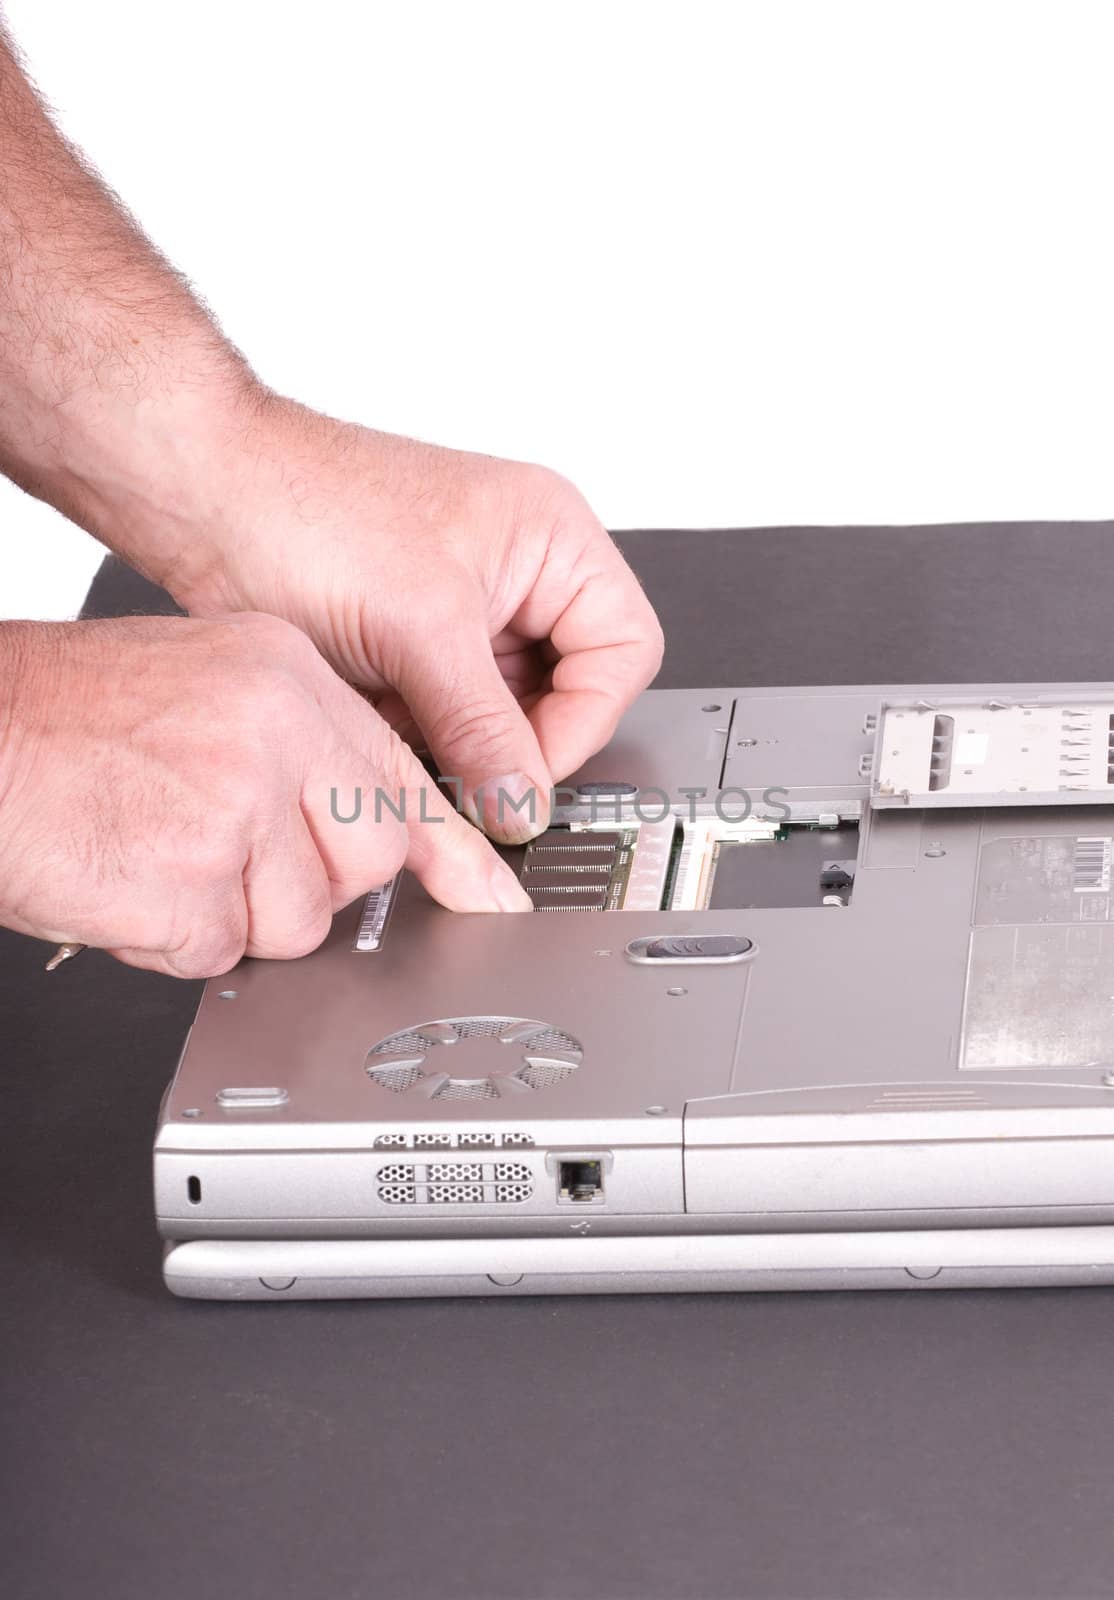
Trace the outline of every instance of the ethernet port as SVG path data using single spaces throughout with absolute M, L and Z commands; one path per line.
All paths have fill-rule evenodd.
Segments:
M 576 1203 L 589 1203 L 603 1199 L 603 1173 L 601 1160 L 564 1160 L 559 1163 L 558 1196 L 560 1201 Z

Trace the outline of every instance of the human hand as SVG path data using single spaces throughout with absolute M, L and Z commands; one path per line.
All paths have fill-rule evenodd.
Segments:
M 125 212 L 56 132 L 4 39 L 0 36 L 0 128 L 6 159 L 0 194 L 0 257 L 11 262 L 0 298 L 0 470 L 89 529 L 201 617 L 232 611 L 268 612 L 302 627 L 341 675 L 383 697 L 382 714 L 399 727 L 414 719 L 444 773 L 461 781 L 463 804 L 505 838 L 544 826 L 547 790 L 608 740 L 622 711 L 654 675 L 661 655 L 661 631 L 633 576 L 575 488 L 539 467 L 444 450 L 337 422 L 269 393 Z M 498 817 L 500 786 L 511 803 L 535 789 L 535 817 Z M 476 804 L 481 785 L 493 805 Z
M 302 632 L 273 617 L 247 615 L 220 621 L 145 619 L 46 626 L 13 623 L 0 629 L 4 703 L 0 711 L 0 924 L 55 942 L 68 939 L 104 948 L 130 964 L 191 978 L 226 972 L 243 955 L 285 958 L 303 955 L 323 941 L 334 912 L 407 865 L 441 903 L 463 911 L 529 910 L 529 902 L 510 870 L 445 801 L 409 750 L 354 690 L 340 681 Z M 363 815 L 347 826 L 335 820 L 330 795 L 337 789 L 340 815 L 350 814 L 354 789 L 364 792 Z M 404 795 L 406 826 L 383 804 L 376 822 L 373 798 L 378 787 L 395 807 Z
M 459 782 L 464 809 L 498 838 L 520 841 L 546 825 L 549 788 L 606 743 L 623 711 L 656 674 L 662 651 L 661 627 L 628 566 L 575 487 L 537 466 L 447 450 L 341 423 L 273 396 L 255 396 L 228 448 L 218 517 L 190 531 L 179 554 L 159 575 L 187 610 L 202 615 L 247 609 L 279 615 L 304 630 L 343 677 L 376 693 L 378 709 L 391 724 L 432 751 L 442 773 Z

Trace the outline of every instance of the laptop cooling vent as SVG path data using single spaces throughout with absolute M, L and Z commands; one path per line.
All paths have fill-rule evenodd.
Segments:
M 493 1149 L 500 1145 L 504 1149 L 533 1147 L 535 1142 L 530 1134 L 518 1131 L 507 1132 L 497 1135 L 493 1132 L 462 1131 L 455 1134 L 440 1134 L 395 1132 L 378 1135 L 374 1141 L 374 1148 L 382 1149 L 428 1148 Z
M 883 1090 L 881 1094 L 869 1103 L 869 1109 L 894 1110 L 941 1110 L 985 1107 L 989 1102 L 975 1090 L 970 1088 L 950 1088 L 930 1086 L 910 1086 L 905 1088 Z
M 411 1066 L 395 1068 L 381 1068 L 373 1075 L 381 1086 L 400 1093 L 409 1089 L 422 1079 L 423 1075 L 421 1069 Z
M 423 1023 L 391 1035 L 376 1044 L 366 1058 L 366 1071 L 376 1085 L 397 1094 L 415 1094 L 432 1101 L 491 1101 L 549 1088 L 571 1078 L 581 1066 L 583 1050 L 576 1038 L 547 1022 L 512 1017 L 470 1016 Z M 450 1135 L 414 1135 L 415 1146 L 421 1140 L 442 1148 L 452 1144 Z M 503 1136 L 504 1144 L 513 1139 L 529 1143 L 527 1135 Z
M 377 1177 L 379 1199 L 388 1205 L 443 1204 L 517 1203 L 529 1199 L 533 1193 L 533 1180 L 530 1167 L 524 1162 L 459 1162 L 394 1163 L 380 1167 Z

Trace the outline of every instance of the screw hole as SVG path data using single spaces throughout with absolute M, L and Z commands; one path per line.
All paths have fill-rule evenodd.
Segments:
M 191 1108 L 183 1110 L 182 1115 L 185 1118 L 197 1118 L 201 1116 L 201 1112 L 199 1108 Z
M 238 995 L 238 991 L 231 989 L 229 990 L 219 992 L 218 998 L 225 1000 L 234 1000 Z
M 666 994 L 672 997 L 679 997 L 687 995 L 687 988 L 680 986 L 674 986 L 667 989 Z
M 703 712 L 711 714 L 718 712 L 723 708 L 719 703 L 711 703 L 703 706 L 702 708 Z

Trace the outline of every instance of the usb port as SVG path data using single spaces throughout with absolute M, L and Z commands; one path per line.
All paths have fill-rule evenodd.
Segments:
M 603 1169 L 601 1160 L 569 1160 L 559 1162 L 558 1198 L 562 1201 L 577 1203 L 589 1203 L 601 1199 L 603 1194 Z

